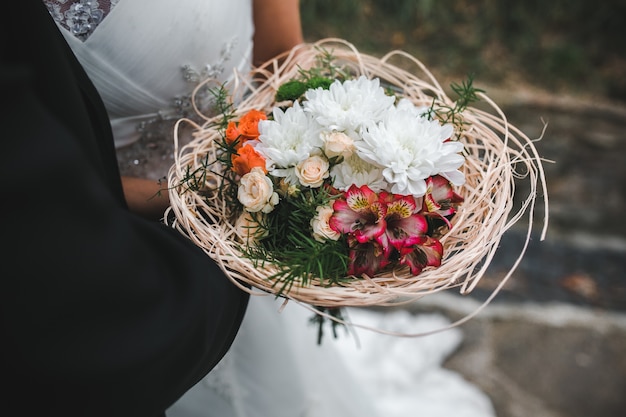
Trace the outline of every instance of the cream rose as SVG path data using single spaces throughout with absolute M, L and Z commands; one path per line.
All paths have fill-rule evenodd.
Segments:
M 253 217 L 250 212 L 244 211 L 238 218 L 235 223 L 235 229 L 237 234 L 243 242 L 249 245 L 256 243 L 260 239 L 268 235 L 269 231 L 260 225 Z
M 336 131 L 326 132 L 321 135 L 324 143 L 324 153 L 330 158 L 337 156 L 341 156 L 345 159 L 351 156 L 355 149 L 355 147 L 353 139 L 344 133 Z
M 317 214 L 311 219 L 310 223 L 313 230 L 312 236 L 319 242 L 323 242 L 326 240 L 338 240 L 341 235 L 340 233 L 333 230 L 329 225 L 329 221 L 333 213 L 333 209 L 329 206 L 319 206 L 316 208 Z
M 295 174 L 302 185 L 314 188 L 320 187 L 329 175 L 329 163 L 327 159 L 318 155 L 314 155 L 298 163 L 295 169 Z
M 238 190 L 238 198 L 248 212 L 259 212 L 268 213 L 272 211 L 274 207 L 279 201 L 278 194 L 273 189 L 273 185 L 271 179 L 267 177 L 261 168 L 255 167 L 241 178 Z

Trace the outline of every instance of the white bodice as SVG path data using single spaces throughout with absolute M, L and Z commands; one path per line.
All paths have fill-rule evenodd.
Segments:
M 190 94 L 201 78 L 216 77 L 222 82 L 230 78 L 234 69 L 245 71 L 251 63 L 253 26 L 251 0 L 118 0 L 89 36 L 84 41 L 74 36 L 63 26 L 59 24 L 65 37 L 102 96 L 113 126 L 117 147 L 136 141 L 140 135 L 138 128 L 160 118 L 177 118 L 183 116 L 189 105 Z M 97 0 L 90 0 L 90 4 L 97 4 Z

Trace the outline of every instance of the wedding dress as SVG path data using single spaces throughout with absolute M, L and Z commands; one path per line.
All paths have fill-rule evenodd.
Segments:
M 443 398 L 432 404 L 432 397 L 419 397 L 421 374 L 428 375 L 424 367 L 406 367 L 406 358 L 427 355 L 434 371 L 440 370 L 441 361 L 459 344 L 459 333 L 431 339 L 431 350 L 419 349 L 421 341 L 384 337 L 367 339 L 360 350 L 354 351 L 355 342 L 350 335 L 340 332 L 340 340 L 335 340 L 327 333 L 321 344 L 317 343 L 316 327 L 309 324 L 312 312 L 292 302 L 281 311 L 281 301 L 271 296 L 252 296 L 241 328 L 230 350 L 216 368 L 190 390 L 166 412 L 169 417 L 363 417 L 414 415 L 416 406 L 422 409 L 421 416 L 439 416 L 460 415 L 455 397 L 470 397 L 464 416 L 486 417 L 493 415 L 487 398 L 457 375 L 454 390 L 444 384 L 446 377 L 431 380 L 441 384 Z M 214 77 L 223 82 L 228 80 L 235 70 L 244 71 L 251 63 L 253 25 L 250 0 L 43 0 L 104 99 L 114 132 L 117 148 L 137 141 L 143 133 L 159 129 L 159 120 L 173 120 L 189 113 L 189 96 L 197 82 L 206 77 Z M 429 407 L 440 408 L 441 413 L 428 413 Z M 380 367 L 382 363 L 396 363 L 389 368 Z M 379 315 L 393 321 L 396 315 Z M 420 398 L 421 405 L 406 400 Z M 392 414 L 393 404 L 400 411 Z
M 242 71 L 249 67 L 251 58 L 253 26 L 250 0 L 176 0 L 44 0 L 75 54 L 88 73 L 103 99 L 111 121 L 117 147 L 125 146 L 139 139 L 142 132 L 164 119 L 175 119 L 191 113 L 190 96 L 193 89 L 202 78 L 214 77 L 223 82 L 231 77 L 235 69 Z

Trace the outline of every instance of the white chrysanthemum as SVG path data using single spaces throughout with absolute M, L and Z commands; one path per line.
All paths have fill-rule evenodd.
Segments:
M 310 116 L 304 112 L 301 106 L 296 102 L 284 112 L 278 108 L 274 109 L 273 114 L 274 120 L 260 120 L 258 126 L 260 135 L 259 142 L 255 144 L 255 150 L 266 158 L 266 167 L 269 173 L 275 176 L 284 177 L 290 183 L 297 183 L 294 169 L 299 162 L 314 154 L 319 154 L 323 144 L 320 134 L 320 128 Z
M 463 150 L 463 145 L 456 141 L 446 141 L 453 135 L 453 127 L 449 125 L 442 125 L 437 121 L 431 121 L 422 117 L 415 117 L 413 110 L 400 109 L 388 112 L 386 119 L 364 132 L 362 141 L 356 143 L 359 155 L 364 159 L 383 168 L 382 175 L 391 186 L 389 192 L 419 197 L 426 193 L 425 179 L 433 175 L 440 174 L 452 181 L 456 185 L 462 185 L 464 181 L 463 175 L 458 169 L 464 162 L 463 156 L 459 154 Z
M 365 161 L 355 154 L 353 154 L 341 163 L 334 166 L 331 170 L 331 175 L 334 179 L 333 185 L 341 191 L 345 191 L 353 184 L 359 187 L 365 184 L 376 193 L 387 188 L 387 184 L 383 178 L 381 169 Z
M 417 106 L 410 100 L 406 98 L 401 98 L 396 105 L 397 110 L 407 111 L 416 117 L 423 117 L 427 112 L 429 108 L 428 106 Z
M 395 98 L 386 94 L 378 79 L 369 80 L 364 75 L 355 80 L 347 80 L 342 83 L 336 79 L 327 90 L 320 88 L 306 91 L 304 105 L 305 111 L 309 112 L 318 123 L 327 129 L 343 132 L 353 132 L 368 124 L 380 121 L 388 109 L 393 105 Z

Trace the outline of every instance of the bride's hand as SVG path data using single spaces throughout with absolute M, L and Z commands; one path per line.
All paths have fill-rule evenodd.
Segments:
M 169 205 L 169 194 L 167 188 L 167 184 L 163 184 L 157 181 L 148 179 L 124 176 L 122 179 L 122 184 L 126 201 L 130 210 L 148 219 L 157 221 L 162 219 L 165 211 Z

